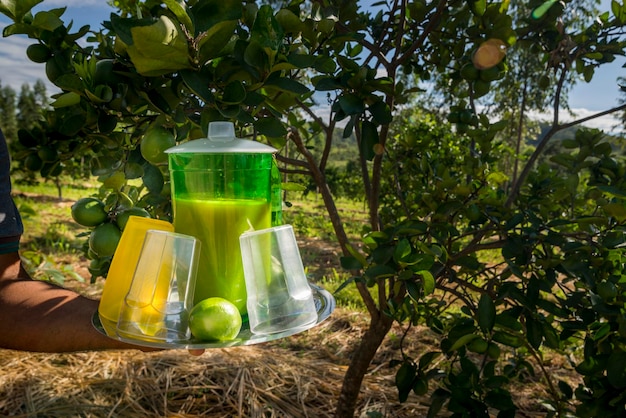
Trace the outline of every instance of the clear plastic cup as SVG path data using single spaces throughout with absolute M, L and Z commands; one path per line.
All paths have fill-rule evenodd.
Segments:
M 240 236 L 240 241 L 244 274 L 247 291 L 247 306 L 250 331 L 255 334 L 271 334 L 308 326 L 317 320 L 317 314 L 312 292 L 307 280 L 302 263 L 295 235 L 291 225 L 283 225 L 262 230 L 247 232 Z
M 191 337 L 188 325 L 188 315 L 193 305 L 193 301 L 200 242 L 195 237 L 166 231 L 150 230 L 146 234 L 130 287 L 120 308 L 116 331 L 119 336 L 126 339 L 176 343 L 188 341 Z

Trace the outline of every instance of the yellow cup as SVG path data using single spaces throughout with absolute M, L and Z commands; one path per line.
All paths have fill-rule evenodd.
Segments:
M 166 221 L 136 216 L 130 216 L 121 236 L 120 241 L 112 260 L 104 286 L 98 310 L 100 320 L 107 334 L 115 336 L 115 328 L 119 316 L 120 308 L 129 289 L 142 248 L 145 236 L 148 230 L 159 230 L 173 232 L 174 228 L 172 224 Z

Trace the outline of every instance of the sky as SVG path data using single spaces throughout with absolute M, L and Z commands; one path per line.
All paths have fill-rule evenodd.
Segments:
M 579 82 L 570 93 L 569 107 L 575 112 L 577 118 L 581 118 L 618 105 L 619 91 L 616 79 L 620 76 L 626 76 L 626 69 L 622 68 L 626 63 L 626 58 L 618 57 L 612 64 L 603 66 L 597 71 L 591 83 Z M 0 37 L 0 86 L 11 86 L 18 94 L 24 82 L 33 85 L 37 78 L 47 82 L 43 64 L 37 64 L 32 62 L 26 57 L 25 50 L 34 41 L 20 36 L 11 36 L 7 38 Z M 66 22 L 70 20 L 74 22 L 74 31 L 84 25 L 90 25 L 93 30 L 100 28 L 102 22 L 108 18 L 113 9 L 107 5 L 105 0 L 45 0 L 36 8 L 46 10 L 59 7 L 68 7 L 62 18 Z M 603 129 L 607 131 L 613 131 L 617 121 L 612 117 L 604 117 L 588 124 L 588 126 Z M 4 15 L 0 15 L 0 31 L 10 22 Z M 610 0 L 601 0 L 602 10 L 610 10 Z M 49 93 L 54 91 L 50 84 Z

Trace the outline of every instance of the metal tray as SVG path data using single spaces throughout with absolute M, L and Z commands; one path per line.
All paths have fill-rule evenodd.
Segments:
M 316 326 L 330 316 L 330 314 L 334 311 L 336 304 L 335 300 L 331 293 L 316 285 L 309 283 L 312 290 L 318 316 L 317 321 L 306 326 L 291 329 L 277 333 L 260 335 L 254 334 L 250 331 L 247 321 L 243 324 L 240 332 L 234 340 L 226 341 L 210 342 L 197 340 L 193 338 L 187 341 L 174 343 L 161 341 L 152 341 L 122 337 L 115 332 L 116 324 L 103 322 L 96 311 L 92 319 L 93 326 L 101 333 L 109 337 L 117 340 L 144 347 L 170 349 L 205 349 L 241 346 L 257 344 L 288 337 L 312 328 Z

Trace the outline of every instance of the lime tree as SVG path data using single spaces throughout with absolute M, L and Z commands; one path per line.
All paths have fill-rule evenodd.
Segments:
M 239 334 L 242 324 L 242 318 L 236 306 L 228 300 L 217 297 L 212 297 L 203 300 L 196 304 L 190 312 L 189 321 L 190 330 L 193 336 L 200 340 L 207 341 L 225 341 L 234 339 Z

